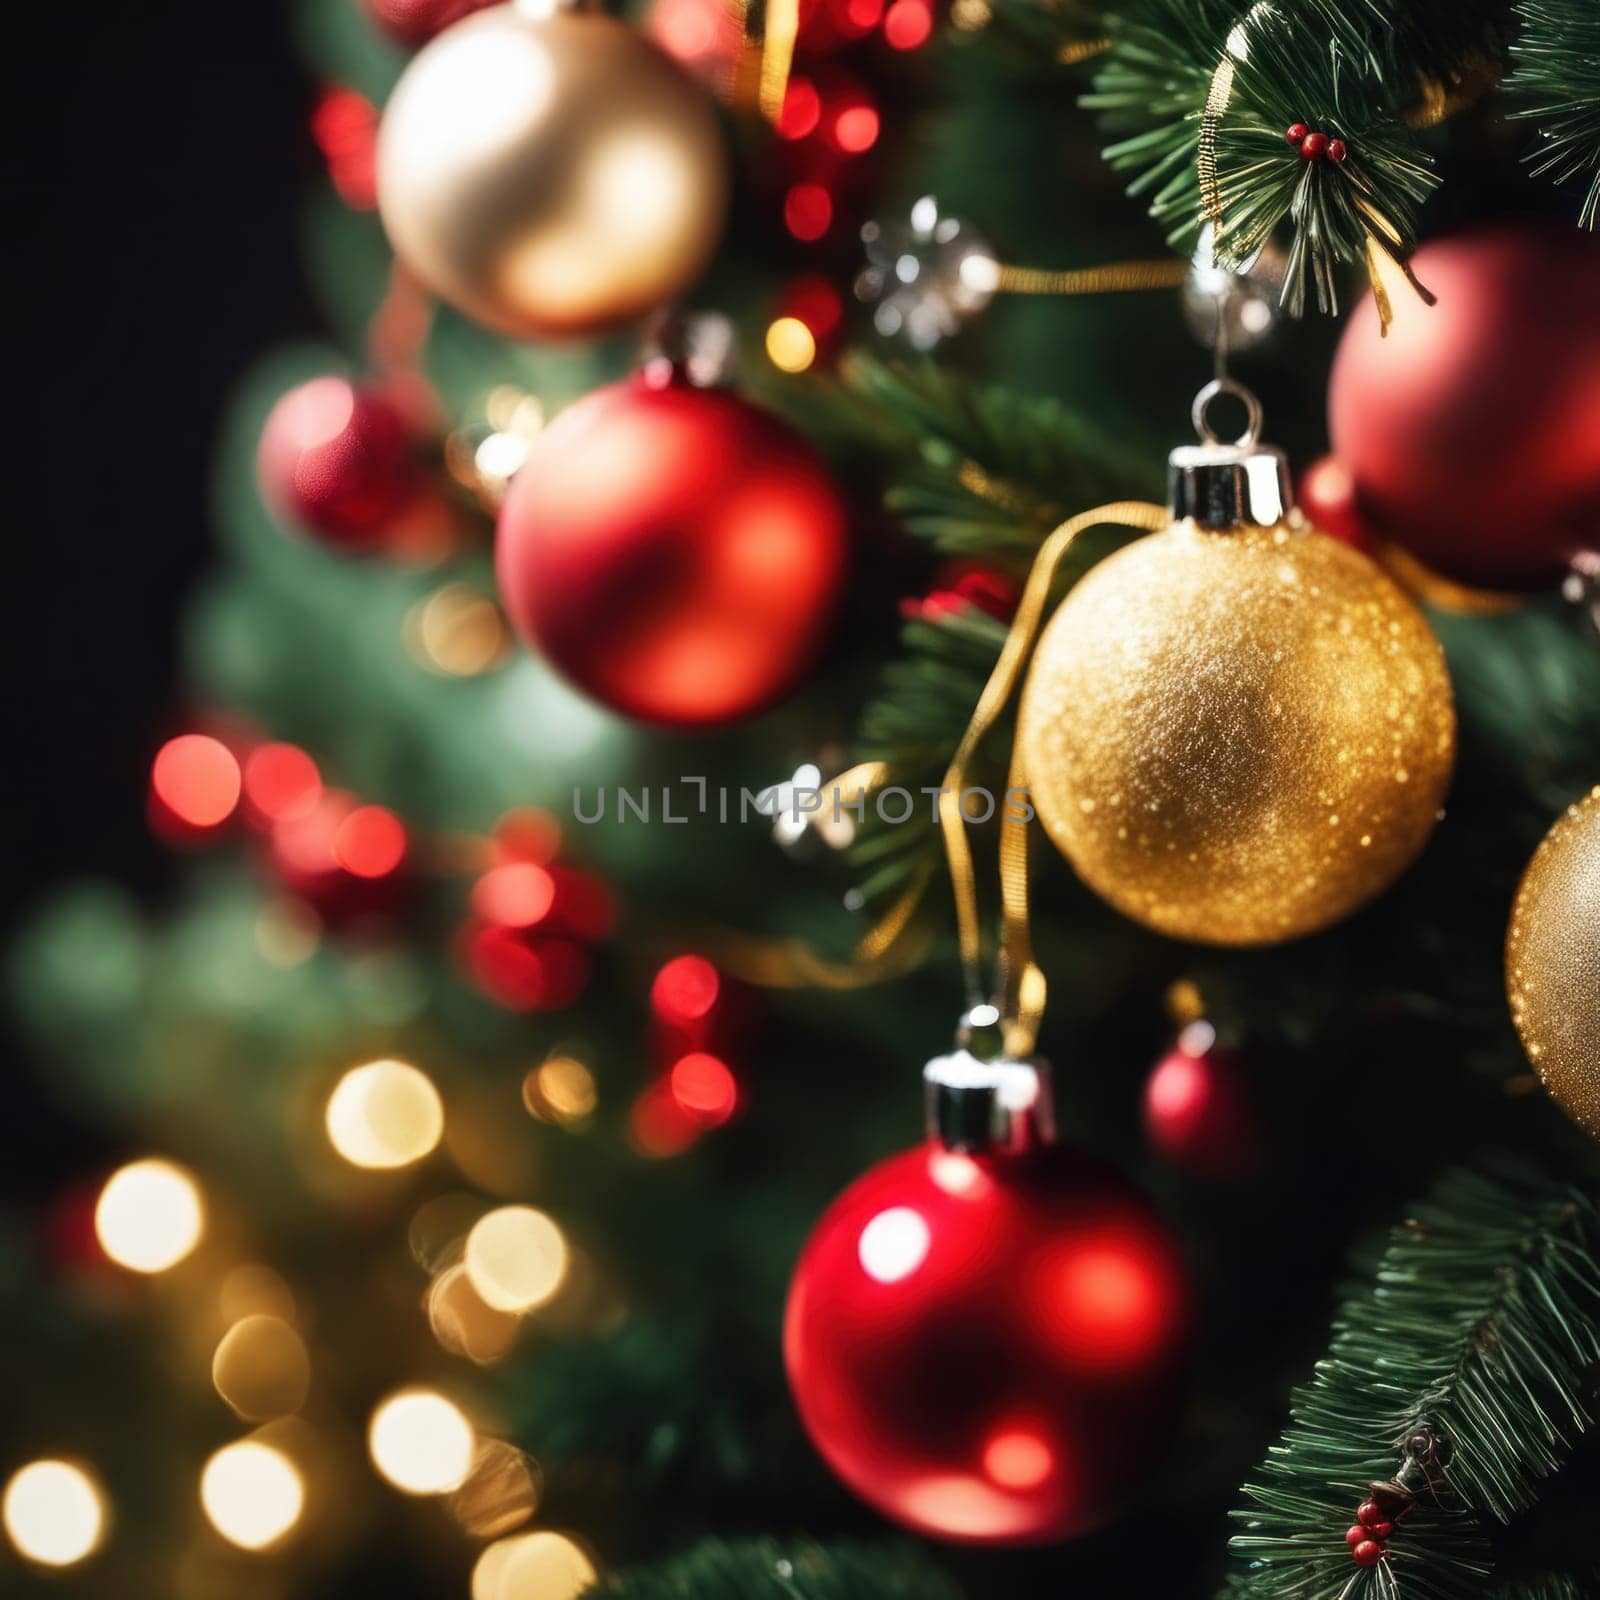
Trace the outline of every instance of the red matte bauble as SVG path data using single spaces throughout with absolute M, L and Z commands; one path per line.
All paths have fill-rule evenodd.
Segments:
M 1297 500 L 1300 509 L 1316 528 L 1341 542 L 1370 553 L 1372 546 L 1371 534 L 1362 517 L 1358 503 L 1354 475 L 1337 456 L 1326 455 L 1313 462 L 1302 474 L 1297 487 Z
M 784 1330 L 785 1361 L 795 1402 L 813 1442 L 842 1481 L 877 1510 L 920 1533 L 954 1541 L 985 1544 L 1036 1543 L 1072 1538 L 1106 1521 L 1147 1479 L 1173 1429 L 1186 1320 L 1186 1288 L 1173 1241 L 1149 1207 L 1114 1171 L 1081 1153 L 1050 1146 L 1026 1154 L 971 1157 L 932 1142 L 882 1162 L 849 1188 L 823 1216 L 805 1247 L 790 1287 Z
M 838 492 L 817 454 L 783 422 L 730 392 L 640 376 L 597 391 L 564 412 L 539 436 L 512 484 L 499 518 L 496 560 L 501 597 L 521 633 L 565 677 L 596 700 L 632 718 L 683 728 L 723 723 L 762 709 L 794 687 L 822 644 L 843 580 L 847 555 L 845 514 Z
M 1418 277 L 1438 298 L 1430 309 L 1402 288 L 1387 338 L 1370 295 L 1352 314 L 1334 363 L 1329 390 L 1329 424 L 1334 450 L 1354 474 L 1361 506 L 1377 528 L 1437 572 L 1464 584 L 1499 590 L 1535 590 L 1556 583 L 1574 552 L 1600 544 L 1600 239 L 1571 226 L 1519 222 L 1442 239 L 1419 250 L 1412 261 Z
M 258 474 L 264 498 L 279 521 L 314 534 L 332 546 L 351 552 L 368 551 L 383 544 L 403 512 L 416 500 L 422 483 L 413 457 L 410 429 L 402 413 L 381 391 L 334 375 L 314 379 L 288 392 L 272 407 L 258 449 Z
M 400 44 L 412 47 L 421 46 L 446 27 L 496 0 L 365 0 L 367 12 L 379 26 Z
M 1258 1112 L 1245 1075 L 1231 1054 L 1215 1048 L 1193 1053 L 1179 1046 L 1160 1059 L 1146 1081 L 1142 1101 L 1143 1122 L 1149 1144 L 1174 1166 L 1200 1177 L 1235 1181 L 1252 1176 L 1261 1166 L 1262 1142 Z

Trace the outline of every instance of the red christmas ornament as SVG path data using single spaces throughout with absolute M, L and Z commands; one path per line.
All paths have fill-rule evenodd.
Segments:
M 1428 244 L 1413 258 L 1417 276 L 1439 299 L 1427 308 L 1402 289 L 1389 335 L 1383 338 L 1371 296 L 1352 313 L 1335 360 L 1329 390 L 1329 423 L 1334 449 L 1354 474 L 1361 507 L 1379 529 L 1433 569 L 1459 582 L 1495 589 L 1534 590 L 1556 582 L 1573 555 L 1600 542 L 1600 253 L 1600 239 L 1571 227 L 1526 222 L 1467 233 Z
M 1150 1144 L 1175 1166 L 1207 1178 L 1235 1180 L 1248 1177 L 1260 1168 L 1261 1152 L 1259 1122 L 1247 1080 L 1232 1057 L 1214 1046 L 1212 1030 L 1203 1022 L 1185 1029 L 1177 1046 L 1159 1061 L 1145 1083 L 1142 1108 L 1145 1131 Z
M 258 451 L 258 473 L 264 498 L 278 519 L 316 534 L 334 547 L 351 552 L 370 550 L 382 544 L 399 516 L 418 498 L 422 480 L 411 455 L 410 431 L 403 415 L 381 391 L 331 375 L 307 382 L 280 398 L 267 419 Z
M 1326 455 L 1314 462 L 1301 476 L 1297 490 L 1299 508 L 1317 529 L 1359 550 L 1371 550 L 1372 538 L 1358 507 L 1354 475 L 1337 456 Z
M 845 513 L 822 461 L 785 424 L 731 393 L 658 377 L 653 371 L 603 389 L 572 406 L 541 434 L 514 480 L 500 515 L 496 557 L 501 596 L 518 628 L 554 667 L 591 696 L 629 717 L 682 727 L 707 726 L 749 715 L 790 691 L 816 654 L 842 583 L 846 561 Z
M 1327 159 L 1337 164 L 1341 164 L 1347 159 L 1348 151 L 1345 141 L 1335 138 L 1330 140 L 1326 152 Z
M 1307 137 L 1310 131 L 1307 124 L 1297 121 L 1288 127 L 1285 134 L 1286 140 L 1291 146 L 1299 147 Z
M 489 4 L 495 0 L 365 0 L 367 11 L 374 21 L 397 42 L 412 48 L 420 46 L 451 24 Z
M 884 1514 L 924 1534 L 973 1544 L 1048 1542 L 1078 1535 L 1104 1522 L 1147 1474 L 1169 1428 L 1185 1321 L 1185 1287 L 1172 1240 L 1146 1204 L 1114 1171 L 1084 1154 L 1053 1145 L 963 1152 L 936 1139 L 878 1164 L 834 1202 L 812 1233 L 791 1282 L 783 1334 L 786 1366 L 799 1413 L 820 1453 L 850 1488 Z M 958 1054 L 928 1071 L 956 1062 L 985 1073 L 972 1057 Z
M 1320 131 L 1310 131 L 1299 142 L 1299 151 L 1302 159 L 1308 161 L 1319 159 L 1328 153 L 1330 143 L 1328 135 Z

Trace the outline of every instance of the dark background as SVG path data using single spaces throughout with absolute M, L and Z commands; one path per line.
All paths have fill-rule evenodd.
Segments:
M 7 87 L 6 179 L 15 274 L 5 310 L 9 410 L 6 539 L 11 591 L 5 613 L 13 663 L 4 695 L 7 766 L 4 932 L 6 947 L 51 884 L 83 876 L 108 876 L 158 900 L 173 869 L 145 827 L 142 789 L 152 749 L 181 710 L 175 678 L 179 614 L 213 547 L 208 504 L 217 424 L 225 398 L 260 351 L 317 326 L 297 250 L 296 210 L 317 159 L 305 127 L 313 88 L 291 46 L 289 6 L 269 0 L 165 0 L 155 7 L 93 0 L 28 8 L 29 43 L 14 42 Z M 8 1031 L 4 1059 L 6 1116 L 0 1120 L 0 1196 L 24 1207 L 106 1159 L 99 1135 L 31 1071 Z

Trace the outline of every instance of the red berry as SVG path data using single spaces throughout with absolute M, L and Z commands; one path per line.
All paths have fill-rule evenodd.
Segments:
M 1353 1548 L 1357 1545 L 1368 1540 L 1370 1536 L 1368 1530 L 1359 1523 L 1349 1528 L 1345 1537 L 1347 1544 Z
M 1376 1500 L 1368 1499 L 1359 1505 L 1356 1514 L 1357 1521 L 1369 1529 L 1379 1522 L 1386 1520 L 1386 1513 Z
M 1329 160 L 1335 163 L 1343 163 L 1347 156 L 1347 147 L 1342 139 L 1334 138 L 1329 141 L 1326 153 Z
M 1309 161 L 1319 159 L 1327 153 L 1330 141 L 1327 135 L 1321 132 L 1309 132 L 1302 140 L 1299 147 L 1302 159 Z
M 1289 126 L 1285 135 L 1287 142 L 1292 146 L 1300 146 L 1307 137 L 1309 130 L 1306 124 L 1302 122 L 1296 122 Z
M 1353 1558 L 1357 1565 L 1364 1568 L 1373 1567 L 1382 1559 L 1385 1553 L 1383 1546 L 1370 1539 L 1357 1544 L 1352 1551 Z
M 1391 1521 L 1382 1521 L 1372 1525 L 1369 1531 L 1372 1538 L 1379 1542 L 1385 1541 L 1393 1534 L 1395 1524 Z

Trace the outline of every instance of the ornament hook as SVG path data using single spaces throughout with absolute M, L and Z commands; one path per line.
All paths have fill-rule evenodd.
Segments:
M 1196 395 L 1191 408 L 1191 417 L 1196 433 L 1205 444 L 1212 446 L 1230 445 L 1243 449 L 1252 448 L 1259 442 L 1263 417 L 1260 401 L 1250 389 L 1230 376 L 1222 375 L 1207 382 Z M 1224 440 L 1215 433 L 1208 420 L 1208 411 L 1213 401 L 1225 393 L 1242 402 L 1246 412 L 1245 431 L 1232 441 Z

